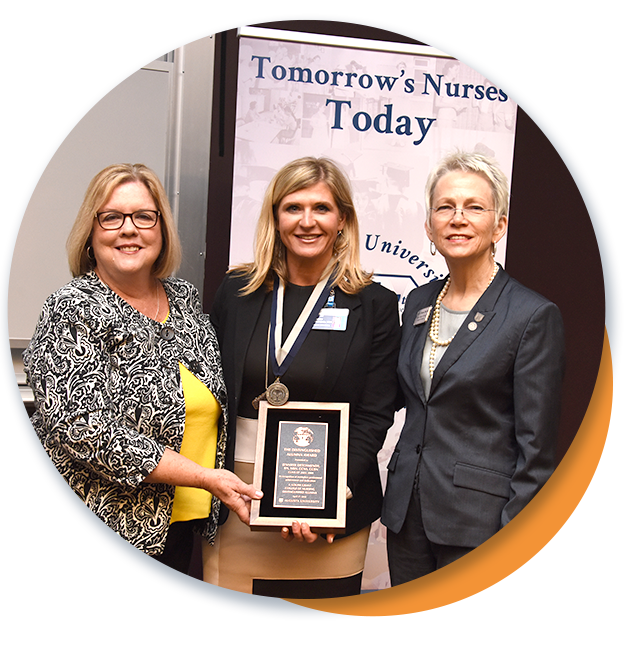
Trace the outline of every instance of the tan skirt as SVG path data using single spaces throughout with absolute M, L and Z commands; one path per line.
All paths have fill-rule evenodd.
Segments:
M 203 543 L 203 578 L 205 582 L 241 592 L 290 598 L 309 597 L 331 597 L 358 594 L 365 559 L 370 527 L 329 544 L 321 536 L 313 543 L 283 540 L 279 531 L 252 531 L 231 511 L 226 523 L 221 526 L 214 545 Z M 245 483 L 252 484 L 253 472 L 253 463 L 235 461 L 235 472 Z

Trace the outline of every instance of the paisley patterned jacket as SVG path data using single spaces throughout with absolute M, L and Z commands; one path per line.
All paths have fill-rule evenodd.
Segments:
M 147 484 L 142 481 L 157 465 L 166 447 L 179 452 L 185 424 L 185 405 L 178 362 L 182 364 L 209 388 L 223 409 L 218 428 L 217 469 L 224 466 L 226 441 L 227 399 L 216 336 L 208 316 L 202 313 L 197 290 L 185 280 L 171 278 L 162 280 L 170 305 L 169 317 L 162 325 L 141 314 L 108 287 L 93 272 L 74 279 L 46 300 L 34 335 L 24 354 L 25 371 L 35 396 L 36 411 L 31 420 L 43 446 L 60 473 L 91 510 L 118 534 L 149 555 L 159 555 L 163 551 L 170 520 L 175 487 L 164 484 Z M 220 501 L 214 497 L 210 518 L 200 522 L 199 532 L 211 543 L 215 537 Z

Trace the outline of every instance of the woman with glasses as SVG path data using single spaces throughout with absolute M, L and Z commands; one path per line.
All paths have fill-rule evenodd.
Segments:
M 249 518 L 249 500 L 261 495 L 224 468 L 227 397 L 216 337 L 208 316 L 202 313 L 196 288 L 184 281 L 170 276 L 178 266 L 181 254 L 178 236 L 166 195 L 155 173 L 142 164 L 115 164 L 101 171 L 91 181 L 69 237 L 67 249 L 73 280 L 46 299 L 34 336 L 24 354 L 25 369 L 35 397 L 36 411 L 31 420 L 42 444 L 63 477 L 96 515 L 137 548 L 181 572 L 188 572 L 195 531 L 212 543 L 216 532 L 220 500 L 246 522 Z
M 495 162 L 479 154 L 457 153 L 442 160 L 430 175 L 426 187 L 427 216 L 425 225 L 432 255 L 438 251 L 446 260 L 449 276 L 413 290 L 406 300 L 398 372 L 407 410 L 404 426 L 388 467 L 388 478 L 381 520 L 388 529 L 388 556 L 392 585 L 402 584 L 445 566 L 474 549 L 512 520 L 535 496 L 553 472 L 564 360 L 564 336 L 560 310 L 551 302 L 512 279 L 494 259 L 496 246 L 507 230 L 508 181 Z

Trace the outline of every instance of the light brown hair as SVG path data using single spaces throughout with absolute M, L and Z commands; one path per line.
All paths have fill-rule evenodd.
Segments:
M 181 246 L 177 230 L 165 191 L 157 175 L 143 163 L 131 164 L 123 163 L 108 166 L 95 175 L 88 187 L 81 206 L 68 238 L 66 246 L 70 271 L 74 277 L 85 274 L 96 267 L 96 261 L 88 255 L 96 214 L 109 199 L 116 188 L 129 182 L 140 182 L 146 186 L 154 201 L 161 215 L 159 221 L 162 234 L 162 249 L 151 271 L 156 278 L 168 277 L 179 267 L 181 260 Z

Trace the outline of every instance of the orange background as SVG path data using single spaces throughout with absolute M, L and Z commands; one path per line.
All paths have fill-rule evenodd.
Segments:
M 623 618 L 623 395 L 622 374 L 613 398 L 611 356 L 606 340 L 601 369 L 589 410 L 572 448 L 538 498 L 513 523 L 465 559 L 430 576 L 394 589 L 344 599 L 300 602 L 315 609 L 376 620 L 619 620 Z M 623 205 L 623 14 L 365 14 L 370 18 L 414 28 L 457 46 L 503 74 L 541 108 L 568 140 L 592 179 L 607 212 L 622 265 Z M 254 16 L 238 14 L 6 14 L 2 16 L 5 62 L 1 110 L 3 128 L 1 242 L 2 248 L 24 189 L 45 151 L 76 112 L 108 82 L 135 63 L 163 47 L 201 31 Z M 3 501 L 1 617 L 6 620 L 234 620 L 253 619 L 200 604 L 169 591 L 138 574 L 113 557 L 84 532 L 53 496 L 29 457 L 14 422 L 6 395 L 1 391 L 0 412 L 4 426 L 0 470 L 0 491 Z

